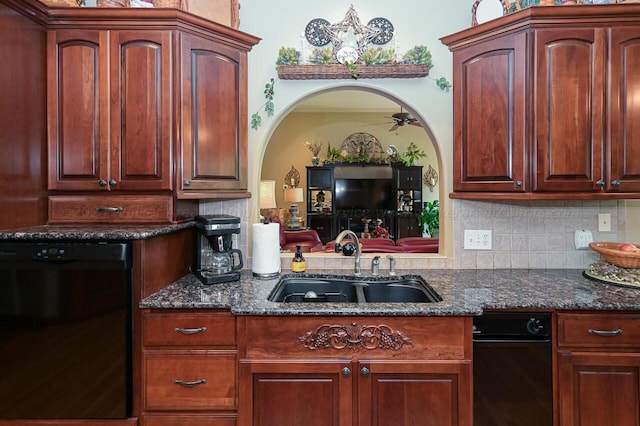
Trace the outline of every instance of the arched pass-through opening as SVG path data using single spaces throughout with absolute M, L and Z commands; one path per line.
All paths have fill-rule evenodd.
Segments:
M 304 201 L 298 204 L 303 223 L 307 225 L 307 201 L 313 194 L 307 194 L 306 168 L 312 166 L 313 153 L 308 148 L 307 142 L 321 145 L 320 158 L 326 160 L 328 147 L 343 153 L 344 143 L 351 136 L 364 133 L 374 136 L 387 156 L 389 147 L 394 146 L 402 154 L 412 142 L 427 155 L 413 163 L 422 167 L 422 186 L 420 194 L 422 204 L 440 199 L 440 186 L 431 179 L 425 179 L 425 175 L 430 169 L 439 181 L 441 157 L 435 137 L 426 120 L 410 105 L 393 95 L 370 87 L 350 86 L 341 86 L 322 89 L 301 98 L 290 107 L 275 126 L 266 144 L 261 169 L 260 180 L 276 180 L 276 202 L 278 209 L 288 211 L 290 204 L 284 197 L 284 188 L 291 185 L 284 178 L 293 170 L 300 175 L 300 185 L 304 190 Z M 407 212 L 403 225 L 418 228 L 417 213 Z M 398 114 L 405 114 L 411 120 L 401 123 L 397 122 Z

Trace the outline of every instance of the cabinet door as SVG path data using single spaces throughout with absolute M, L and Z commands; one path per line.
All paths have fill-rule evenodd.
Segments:
M 333 223 L 334 219 L 333 216 L 325 215 L 307 215 L 307 226 L 311 229 L 315 230 L 320 238 L 323 244 L 325 244 L 333 239 L 334 232 L 333 231 Z
M 422 230 L 418 224 L 416 215 L 399 214 L 397 218 L 397 226 L 395 238 L 416 237 L 422 237 Z
M 315 189 L 323 189 L 333 191 L 333 167 L 307 167 L 307 187 Z
M 638 98 L 640 90 L 640 30 L 637 26 L 611 29 L 609 46 L 610 62 L 610 89 L 609 116 L 610 122 L 609 149 L 610 169 L 605 183 L 607 191 L 631 192 L 640 192 L 640 102 Z
M 574 353 L 560 350 L 558 360 L 558 389 L 560 426 L 601 426 L 605 425 L 626 426 L 640 426 L 640 353 L 610 353 L 582 352 Z
M 454 191 L 524 192 L 527 184 L 525 177 L 526 152 L 524 146 L 526 139 L 525 110 L 527 84 L 526 61 L 527 38 L 525 33 L 517 33 L 456 51 L 454 57 Z
M 406 168 L 397 168 L 396 184 L 398 189 L 422 190 L 422 167 L 408 167 Z
M 586 28 L 561 28 L 535 30 L 535 86 L 533 90 L 535 112 L 533 121 L 535 168 L 534 191 L 595 192 L 602 190 L 597 183 L 604 178 L 603 172 L 604 84 L 605 71 L 604 60 L 604 29 Z
M 468 426 L 472 426 L 472 412 L 471 381 L 471 363 L 450 363 L 408 362 L 360 361 L 358 365 L 358 388 L 358 426 L 387 425 Z
M 294 425 L 317 426 L 349 426 L 353 425 L 352 412 L 352 393 L 351 362 L 347 360 L 319 360 L 315 361 L 281 360 L 280 361 L 240 362 L 240 381 L 238 426 L 273 426 Z
M 48 129 L 48 188 L 54 190 L 108 190 L 109 169 L 108 148 L 108 112 L 109 104 L 108 85 L 108 33 L 104 31 L 80 30 L 58 30 L 47 32 L 47 66 L 48 92 L 47 107 Z
M 112 189 L 135 190 L 170 190 L 172 186 L 171 171 L 172 92 L 171 77 L 171 33 L 167 31 L 111 31 L 110 61 L 111 69 L 111 113 L 110 120 L 111 132 L 110 157 L 111 161 L 109 185 Z
M 181 127 L 181 161 L 182 177 L 179 187 L 179 196 L 188 197 L 190 192 L 215 190 L 247 191 L 247 153 L 246 140 L 247 136 L 246 85 L 246 54 L 225 45 L 191 35 L 182 34 L 181 47 L 182 114 Z

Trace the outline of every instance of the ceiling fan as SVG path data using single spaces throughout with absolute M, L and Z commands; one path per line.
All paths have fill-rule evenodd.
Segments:
M 393 123 L 393 126 L 389 130 L 390 133 L 396 130 L 400 127 L 407 125 L 412 125 L 416 126 L 421 127 L 421 125 L 417 119 L 411 116 L 411 114 L 403 111 L 401 106 L 401 111 L 392 115 L 391 117 L 386 117 L 393 120 L 393 121 L 382 123 L 377 124 Z

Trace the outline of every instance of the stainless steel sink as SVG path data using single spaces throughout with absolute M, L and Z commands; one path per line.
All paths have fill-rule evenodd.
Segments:
M 328 275 L 312 275 L 308 276 L 284 275 L 278 282 L 267 299 L 274 302 L 285 302 L 321 303 L 328 302 L 357 303 L 430 303 L 442 301 L 440 296 L 422 277 L 414 275 L 407 275 L 395 277 L 367 277 Z

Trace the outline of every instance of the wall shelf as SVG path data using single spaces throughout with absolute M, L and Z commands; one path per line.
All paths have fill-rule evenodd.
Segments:
M 328 64 L 324 65 L 312 64 L 307 64 L 303 65 L 283 65 L 277 66 L 278 77 L 283 80 L 302 80 L 325 79 L 353 79 L 352 72 L 346 65 L 340 64 Z M 397 64 L 375 65 L 357 64 L 356 69 L 358 73 L 357 79 L 390 78 L 419 78 L 429 76 L 430 65 L 426 64 Z

